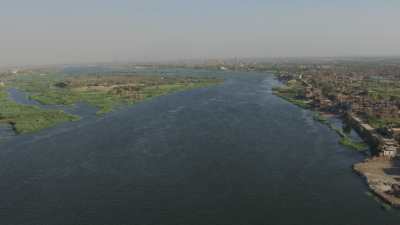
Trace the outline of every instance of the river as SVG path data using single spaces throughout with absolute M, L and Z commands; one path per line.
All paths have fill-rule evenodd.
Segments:
M 365 157 L 338 144 L 339 136 L 326 126 L 313 120 L 311 112 L 299 108 L 271 94 L 271 87 L 278 84 L 272 77 L 262 73 L 218 72 L 217 75 L 225 77 L 225 82 L 221 85 L 182 92 L 160 97 L 118 110 L 103 117 L 88 117 L 78 122 L 68 123 L 33 134 L 11 137 L 8 141 L 0 142 L 0 224 L 15 225 L 47 224 L 68 225 L 76 224 L 113 225 L 133 224 L 144 225 L 208 225 L 261 224 L 288 225 L 354 225 L 399 224 L 400 214 L 397 210 L 384 211 L 374 199 L 366 194 L 367 188 L 363 180 L 351 171 L 351 165 Z M 195 73 L 213 75 L 212 71 L 189 71 Z M 188 73 L 184 69 L 174 73 Z

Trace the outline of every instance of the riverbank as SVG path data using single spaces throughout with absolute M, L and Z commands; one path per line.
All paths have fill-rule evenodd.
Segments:
M 67 122 L 75 121 L 79 120 L 79 117 L 71 114 L 66 113 L 60 110 L 50 110 L 42 109 L 38 106 L 34 106 L 19 104 L 9 99 L 9 97 L 5 89 L 0 89 L 0 123 L 6 123 L 10 125 L 15 133 L 18 134 L 30 133 L 50 127 L 54 126 L 60 123 Z
M 121 107 L 134 104 L 157 97 L 177 92 L 219 84 L 223 80 L 212 77 L 200 77 L 196 78 L 181 76 L 177 77 L 173 76 L 152 75 L 150 76 L 134 74 L 129 73 L 121 75 L 117 73 L 101 73 L 94 75 L 81 74 L 72 76 L 68 76 L 59 71 L 33 71 L 10 76 L 3 84 L 0 88 L 0 123 L 10 124 L 16 134 L 20 134 L 36 132 L 46 128 L 52 127 L 64 122 L 78 121 L 81 118 L 77 116 L 62 110 L 48 108 L 54 106 L 72 106 L 81 103 L 87 104 L 98 109 L 96 115 L 101 116 Z M 17 102 L 11 98 L 9 90 L 16 89 L 24 93 L 29 100 L 28 103 Z M 38 104 L 30 104 L 29 101 L 34 101 Z
M 364 178 L 369 187 L 372 192 L 376 195 L 383 201 L 393 207 L 400 208 L 400 160 L 395 160 L 389 161 L 381 157 L 375 157 L 373 158 L 367 159 L 363 162 L 355 164 L 353 168 L 355 172 Z
M 312 98 L 308 98 L 303 83 L 297 81 L 291 80 L 285 86 L 274 88 L 272 93 L 300 107 L 315 111 L 314 120 L 318 121 L 329 126 L 333 130 L 341 137 L 339 143 L 345 146 L 358 151 L 366 150 L 367 146 L 377 150 L 378 155 L 367 159 L 363 162 L 353 165 L 353 169 L 356 173 L 365 178 L 370 190 L 380 198 L 385 203 L 389 204 L 393 207 L 400 208 L 400 163 L 396 156 L 398 145 L 396 140 L 390 138 L 386 138 L 381 135 L 371 126 L 356 116 L 351 113 L 339 111 L 338 112 L 332 111 L 327 112 L 325 107 L 321 108 L 321 102 L 315 104 Z M 356 142 L 346 135 L 343 129 L 337 128 L 330 123 L 324 115 L 325 113 L 343 118 L 344 122 L 357 132 L 364 142 Z
M 337 133 L 340 137 L 339 143 L 344 146 L 351 149 L 358 151 L 365 151 L 369 148 L 364 142 L 360 142 L 352 139 L 347 133 L 343 131 L 343 129 L 335 126 L 329 122 L 328 118 L 333 116 L 341 118 L 343 116 L 336 113 L 331 112 L 327 112 L 319 109 L 313 105 L 313 101 L 311 99 L 303 98 L 296 98 L 302 91 L 302 86 L 300 83 L 291 81 L 286 85 L 281 87 L 277 87 L 273 88 L 273 93 L 278 96 L 293 104 L 305 109 L 311 110 L 315 112 L 313 119 L 326 125 Z
M 358 154 L 339 148 L 331 139 L 338 139 L 328 128 L 313 121 L 309 112 L 299 115 L 299 109 L 271 95 L 270 87 L 278 83 L 264 74 L 232 73 L 226 75 L 226 82 L 220 86 L 170 95 L 112 113 L 103 118 L 65 124 L 36 135 L 26 135 L 13 138 L 0 146 L 2 170 L 3 204 L 1 221 L 5 224 L 14 224 L 20 222 L 43 224 L 77 224 L 130 224 L 131 220 L 139 224 L 263 224 L 268 223 L 280 225 L 294 224 L 355 225 L 396 224 L 400 219 L 400 212 L 382 210 L 374 200 L 367 196 L 361 179 L 354 175 L 350 169 L 352 163 L 361 158 Z M 215 72 L 209 71 L 211 77 Z

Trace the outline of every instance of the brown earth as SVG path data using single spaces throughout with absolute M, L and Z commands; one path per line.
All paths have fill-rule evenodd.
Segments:
M 380 157 L 375 157 L 377 158 L 372 158 L 360 163 L 355 164 L 353 168 L 359 174 L 365 178 L 367 183 L 372 191 L 384 201 L 395 207 L 400 207 L 400 160 L 388 160 L 384 158 Z

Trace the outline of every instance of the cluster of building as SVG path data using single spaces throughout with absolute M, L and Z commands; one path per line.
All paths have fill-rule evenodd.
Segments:
M 313 66 L 309 67 L 303 65 L 298 67 L 290 72 L 285 71 L 278 76 L 283 81 L 294 80 L 301 83 L 304 88 L 304 93 L 298 98 L 303 98 L 309 101 L 311 105 L 319 110 L 346 115 L 346 117 L 352 117 L 353 122 L 362 136 L 375 144 L 381 155 L 389 158 L 396 157 L 400 150 L 400 67 L 396 66 L 377 66 L 372 69 L 368 67 L 364 68 L 358 65 L 354 72 L 347 72 L 353 68 L 344 69 L 344 65 L 338 66 L 333 65 L 322 67 L 317 67 Z M 380 127 L 372 126 L 376 124 L 369 124 L 371 120 L 380 121 Z

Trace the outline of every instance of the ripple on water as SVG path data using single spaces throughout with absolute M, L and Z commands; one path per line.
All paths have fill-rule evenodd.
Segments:
M 13 130 L 11 125 L 7 124 L 0 124 L 0 142 L 6 141 L 7 140 L 13 137 L 14 135 L 15 137 L 15 133 L 14 130 Z
M 103 118 L 81 121 L 69 131 L 62 130 L 74 123 L 64 124 L 57 128 L 44 131 L 55 135 L 32 143 L 19 138 L 1 149 L 0 165 L 1 173 L 0 210 L 2 224 L 197 224 L 272 224 L 277 225 L 298 224 L 351 225 L 398 224 L 400 213 L 382 211 L 376 203 L 363 194 L 367 187 L 351 170 L 351 164 L 362 159 L 356 152 L 347 151 L 337 143 L 338 135 L 326 126 L 314 121 L 312 112 L 304 111 L 265 91 L 270 81 L 273 86 L 274 80 L 266 80 L 264 75 L 250 76 L 246 74 L 212 89 L 187 92 L 177 95 L 171 95 L 111 113 Z

